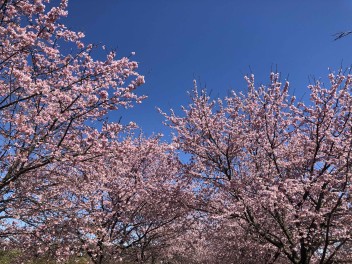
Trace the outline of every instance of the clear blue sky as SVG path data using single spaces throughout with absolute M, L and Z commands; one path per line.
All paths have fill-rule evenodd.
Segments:
M 140 88 L 139 92 L 150 97 L 141 104 L 127 111 L 118 111 L 111 116 L 112 121 L 122 116 L 122 122 L 134 121 L 149 135 L 153 132 L 167 132 L 162 124 L 163 118 L 154 107 L 160 107 L 166 111 L 171 108 L 178 110 L 180 105 L 188 105 L 187 91 L 191 90 L 193 78 L 198 80 L 200 87 L 205 87 L 215 96 L 225 97 L 229 90 L 246 91 L 246 85 L 242 77 L 252 70 L 258 83 L 267 83 L 270 70 L 277 67 L 284 80 L 289 75 L 291 91 L 300 96 L 308 93 L 307 86 L 310 77 L 326 79 L 329 67 L 336 70 L 341 66 L 348 67 L 352 64 L 352 35 L 334 42 L 332 34 L 346 30 L 352 30 L 352 0 L 346 0 L 251 0 L 244 1 L 234 0 L 85 0 L 69 0 L 69 16 L 66 22 L 70 28 L 85 32 L 87 42 L 106 44 L 106 48 L 117 49 L 119 57 L 128 56 L 133 51 L 137 52 L 135 58 L 140 64 L 139 72 L 146 76 L 146 84 Z

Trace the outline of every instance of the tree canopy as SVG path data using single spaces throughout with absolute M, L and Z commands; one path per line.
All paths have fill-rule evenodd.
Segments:
M 234 93 L 223 99 L 211 99 L 205 90 L 198 89 L 195 81 L 189 104 L 182 113 L 162 113 L 173 132 L 173 139 L 168 143 L 159 135 L 147 137 L 135 130 L 136 124 L 123 125 L 109 121 L 109 114 L 121 108 L 129 108 L 147 98 L 137 94 L 136 89 L 144 83 L 144 77 L 137 72 L 138 63 L 126 57 L 118 58 L 114 51 L 106 52 L 106 60 L 95 60 L 94 53 L 105 47 L 85 43 L 83 33 L 68 29 L 60 20 L 67 15 L 67 0 L 62 0 L 58 5 L 42 0 L 0 0 L 0 245 L 3 257 L 13 263 L 72 262 L 104 264 L 117 263 L 347 263 L 352 261 L 351 159 L 352 145 L 352 75 L 339 72 L 328 76 L 330 83 L 326 88 L 320 80 L 309 86 L 310 101 L 302 102 L 290 95 L 289 84 L 275 72 L 271 73 L 268 85 L 256 85 L 253 75 L 246 76 L 247 92 Z M 188 159 L 180 158 L 187 153 Z

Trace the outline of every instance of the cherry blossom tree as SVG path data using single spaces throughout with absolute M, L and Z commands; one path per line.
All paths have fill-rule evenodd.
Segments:
M 167 248 L 166 259 L 170 263 L 192 263 L 196 264 L 207 263 L 237 263 L 241 264 L 254 263 L 271 263 L 274 258 L 271 251 L 265 250 L 255 241 L 248 239 L 249 234 L 242 229 L 237 223 L 228 218 L 224 218 L 214 217 L 207 215 L 193 222 L 193 224 L 187 227 L 187 231 L 181 234 L 172 241 L 172 247 Z M 276 259 L 276 263 L 280 263 L 280 260 Z
M 289 82 L 282 84 L 278 74 L 272 72 L 269 85 L 256 88 L 253 75 L 246 78 L 248 85 L 248 93 L 233 94 L 223 100 L 212 101 L 205 91 L 198 93 L 196 87 L 191 96 L 191 104 L 183 109 L 185 116 L 179 116 L 174 113 L 166 116 L 169 126 L 175 130 L 174 141 L 178 148 L 191 156 L 187 172 L 188 177 L 199 183 L 199 188 L 205 190 L 198 193 L 198 210 L 207 212 L 215 217 L 224 219 L 222 229 L 229 229 L 229 220 L 235 228 L 234 234 L 246 234 L 246 240 L 256 246 L 258 251 L 267 252 L 270 262 L 291 263 L 339 263 L 351 261 L 352 236 L 351 179 L 352 116 L 351 75 L 329 74 L 330 85 L 327 89 L 321 81 L 307 87 L 311 90 L 310 100 L 307 104 L 300 102 L 296 103 L 294 96 L 289 96 L 288 90 Z
M 289 94 L 289 83 L 282 84 L 278 74 L 272 72 L 269 85 L 256 88 L 253 76 L 246 77 L 249 91 L 213 101 L 204 92 L 193 91 L 190 105 L 184 109 L 184 116 L 165 115 L 175 134 L 172 144 L 162 143 L 158 136 L 148 139 L 127 135 L 134 125 L 125 126 L 107 121 L 108 113 L 121 107 L 130 107 L 146 98 L 135 93 L 136 88 L 144 83 L 144 77 L 136 72 L 138 64 L 126 57 L 117 60 L 115 52 L 107 52 L 105 60 L 94 59 L 94 52 L 100 47 L 82 42 L 85 34 L 67 29 L 60 21 L 67 13 L 68 0 L 61 0 L 56 7 L 48 0 L 0 0 L 0 246 L 5 250 L 19 253 L 17 262 L 24 262 L 31 258 L 53 259 L 60 262 L 79 256 L 88 257 L 92 263 L 110 263 L 127 262 L 142 263 L 162 261 L 174 263 L 257 263 L 261 261 L 269 263 L 336 263 L 351 262 L 352 235 L 351 180 L 352 122 L 351 112 L 352 104 L 351 87 L 352 75 L 330 74 L 328 89 L 321 81 L 309 86 L 311 93 L 310 103 L 298 102 Z M 189 163 L 181 164 L 174 147 L 191 155 Z
M 22 209 L 27 213 L 20 219 L 27 224 L 22 232 L 18 232 L 19 227 L 15 227 L 18 235 L 13 237 L 15 248 L 21 250 L 22 256 L 29 257 L 49 258 L 57 260 L 66 260 L 73 256 L 88 256 L 93 263 L 115 263 L 121 261 L 128 261 L 132 263 L 141 263 L 154 262 L 163 256 L 162 252 L 169 246 L 171 239 L 183 233 L 187 225 L 186 219 L 190 210 L 184 204 L 193 197 L 181 172 L 180 163 L 172 146 L 160 142 L 158 138 L 145 139 L 141 138 L 128 138 L 121 141 L 112 141 L 108 147 L 110 152 L 99 159 L 89 160 L 75 165 L 68 163 L 48 173 L 59 173 L 58 178 L 63 177 L 68 178 L 70 183 L 62 186 L 59 192 L 56 185 L 42 190 L 33 190 L 32 193 L 41 197 L 42 202 L 22 204 Z
M 84 198 L 85 208 L 78 207 L 82 215 L 80 220 L 78 233 L 81 244 L 94 263 L 114 263 L 118 260 L 140 263 L 154 262 L 159 256 L 159 251 L 168 245 L 168 239 L 178 234 L 184 228 L 181 224 L 188 211 L 184 204 L 186 200 L 192 197 L 186 190 L 188 189 L 185 181 L 181 178 L 180 163 L 172 147 L 155 139 L 128 139 L 116 145 L 114 151 L 95 166 L 88 166 L 92 171 L 89 173 L 98 179 L 104 176 L 104 181 L 99 183 L 94 194 Z
M 91 44 L 86 45 L 83 41 L 84 34 L 67 29 L 65 25 L 60 23 L 60 19 L 67 15 L 67 0 L 63 0 L 55 7 L 46 0 L 0 0 L 0 177 L 0 231 L 1 243 L 8 243 L 17 228 L 23 228 L 21 220 L 28 216 L 33 205 L 53 207 L 51 199 L 58 197 L 72 185 L 69 181 L 74 181 L 72 176 L 79 173 L 72 173 L 81 163 L 101 157 L 106 152 L 110 134 L 118 134 L 121 129 L 121 125 L 102 122 L 110 111 L 123 107 L 130 107 L 134 101 L 138 103 L 145 97 L 135 95 L 134 90 L 145 81 L 136 71 L 138 64 L 126 57 L 117 60 L 115 52 L 108 52 L 105 60 L 97 60 L 93 58 L 94 51 L 97 47 Z M 66 164 L 71 164 L 70 169 Z M 50 189 L 50 193 L 44 190 Z

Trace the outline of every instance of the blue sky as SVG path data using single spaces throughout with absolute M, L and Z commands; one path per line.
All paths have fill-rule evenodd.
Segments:
M 346 68 L 352 64 L 352 35 L 337 41 L 333 41 L 333 34 L 341 31 L 352 30 L 352 0 L 280 0 L 249 0 L 245 1 L 233 0 L 84 0 L 69 0 L 69 16 L 65 23 L 72 29 L 85 32 L 87 43 L 103 43 L 109 49 L 117 49 L 119 57 L 127 56 L 133 51 L 137 53 L 134 59 L 140 63 L 139 73 L 145 75 L 146 84 L 139 89 L 139 94 L 146 94 L 149 98 L 129 111 L 118 111 L 109 116 L 113 120 L 118 120 L 122 115 L 122 122 L 135 121 L 148 136 L 153 132 L 169 133 L 162 124 L 163 118 L 155 108 L 159 107 L 166 111 L 171 108 L 179 110 L 181 105 L 188 105 L 187 91 L 192 89 L 193 79 L 197 80 L 200 87 L 205 87 L 215 97 L 225 97 L 230 90 L 246 91 L 246 84 L 242 77 L 252 71 L 255 75 L 258 83 L 267 83 L 270 71 L 277 68 L 284 80 L 288 75 L 291 86 L 291 93 L 308 98 L 308 91 L 306 87 L 312 77 L 321 78 L 326 81 L 329 67 L 337 71 L 341 65 Z

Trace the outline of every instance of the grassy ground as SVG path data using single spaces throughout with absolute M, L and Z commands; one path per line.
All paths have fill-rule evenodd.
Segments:
M 18 257 L 20 253 L 16 251 L 0 251 L 0 264 L 11 264 L 15 263 L 15 259 Z M 45 258 L 40 258 L 42 259 L 29 260 L 24 263 L 29 264 L 54 264 L 58 263 L 54 260 L 52 260 Z M 66 262 L 65 264 L 88 264 L 90 263 L 88 259 L 83 257 L 78 258 L 72 259 Z

